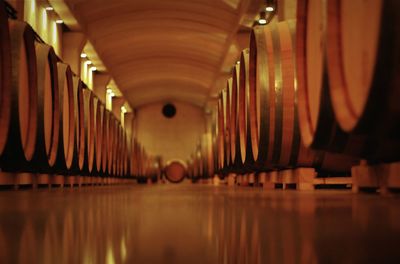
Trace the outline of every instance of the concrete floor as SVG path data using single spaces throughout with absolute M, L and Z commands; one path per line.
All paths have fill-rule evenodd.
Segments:
M 325 263 L 400 263 L 400 197 L 384 197 L 368 194 L 354 195 L 349 192 L 327 191 L 308 192 L 286 191 L 264 191 L 259 189 L 185 185 L 155 185 L 149 186 L 90 187 L 70 190 L 0 191 L 0 263 Z

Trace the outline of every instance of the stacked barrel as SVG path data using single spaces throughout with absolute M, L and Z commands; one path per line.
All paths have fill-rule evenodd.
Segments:
M 96 176 L 109 177 L 134 177 L 146 176 L 156 173 L 147 165 L 146 161 L 151 159 L 137 141 L 132 136 L 128 137 L 120 122 L 105 106 L 101 100 L 89 89 L 78 76 L 73 73 L 69 65 L 63 62 L 55 53 L 52 47 L 43 42 L 29 25 L 23 21 L 8 19 L 3 0 L 0 3 L 0 166 L 1 172 Z
M 231 76 L 219 95 L 216 111 L 218 115 L 214 137 L 217 161 L 214 169 L 222 175 L 231 173 L 244 174 L 301 167 L 312 167 L 322 174 L 329 175 L 346 173 L 363 158 L 370 163 L 380 163 L 400 160 L 400 109 L 397 101 L 400 95 L 399 38 L 400 20 L 395 11 L 400 9 L 399 1 L 372 1 L 368 4 L 355 1 L 330 1 L 308 0 L 297 2 L 297 20 L 279 22 L 253 27 L 250 37 L 250 48 L 242 51 L 239 62 L 233 66 Z M 363 25 L 371 25 L 371 29 L 364 30 Z

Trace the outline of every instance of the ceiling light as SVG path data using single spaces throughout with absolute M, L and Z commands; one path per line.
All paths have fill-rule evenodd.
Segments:
M 93 67 L 90 68 L 91 71 L 96 71 L 97 69 L 97 68 L 93 66 Z
M 55 22 L 58 24 L 63 24 L 64 23 L 63 20 L 59 19 L 58 18 Z
M 52 11 L 55 9 L 53 7 L 49 6 L 44 8 L 46 9 L 44 10 L 48 11 Z
M 87 54 L 85 53 L 81 53 L 80 57 L 83 58 L 87 58 Z
M 239 59 L 236 63 L 236 64 L 240 64 L 240 60 Z
M 268 12 L 270 12 L 274 11 L 274 7 L 270 6 L 268 6 L 264 9 Z
M 266 16 L 265 12 L 261 12 L 260 15 L 258 22 L 259 25 L 263 25 L 267 24 Z
M 87 65 L 91 65 L 93 63 L 89 60 L 84 63 Z
M 128 112 L 127 111 L 127 108 L 126 110 L 125 106 L 122 106 L 121 108 L 121 112 L 124 113 Z
M 112 93 L 112 89 L 111 88 L 107 88 L 106 92 L 108 93 L 106 94 L 111 94 Z

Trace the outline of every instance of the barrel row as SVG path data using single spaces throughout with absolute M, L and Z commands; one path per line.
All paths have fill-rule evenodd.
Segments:
M 323 150 L 314 150 L 304 145 L 300 131 L 299 110 L 296 71 L 295 42 L 295 21 L 286 21 L 264 26 L 254 27 L 250 37 L 250 48 L 242 51 L 240 61 L 232 68 L 232 76 L 227 81 L 226 87 L 220 93 L 217 108 L 217 130 L 215 134 L 217 147 L 217 159 L 216 170 L 222 173 L 244 173 L 301 167 L 314 167 L 319 171 L 337 173 L 349 171 L 351 167 L 358 160 L 346 155 L 333 153 Z
M 3 1 L 0 1 L 0 167 L 2 171 L 11 172 L 25 172 L 59 174 L 66 175 L 73 174 L 115 176 L 144 176 L 155 172 L 149 171 L 151 159 L 134 137 L 128 138 L 121 124 L 92 91 L 72 71 L 70 66 L 57 57 L 52 47 L 42 42 L 36 35 L 31 26 L 24 22 L 16 20 L 8 20 Z

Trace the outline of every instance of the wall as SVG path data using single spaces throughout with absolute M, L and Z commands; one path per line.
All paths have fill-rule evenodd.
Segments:
M 161 155 L 164 163 L 172 159 L 181 159 L 185 161 L 189 158 L 190 154 L 194 151 L 206 127 L 204 113 L 201 108 L 180 102 L 172 102 L 177 109 L 176 114 L 173 118 L 167 118 L 163 116 L 162 111 L 163 103 L 158 103 L 147 105 L 137 109 L 135 123 L 137 137 L 148 153 L 152 155 Z

